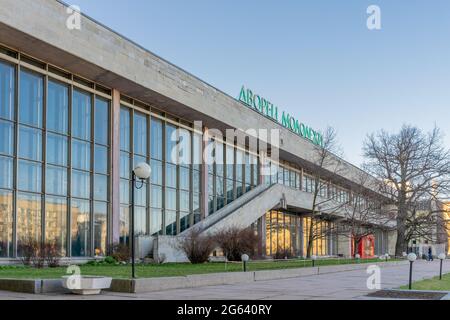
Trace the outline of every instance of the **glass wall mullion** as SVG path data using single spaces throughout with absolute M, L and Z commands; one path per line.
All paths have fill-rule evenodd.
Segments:
M 166 147 L 167 142 L 166 135 L 166 121 L 161 121 L 162 125 L 162 142 L 163 140 L 162 147 L 162 184 L 161 188 L 162 192 L 162 201 L 161 206 L 162 216 L 161 221 L 162 235 L 166 235 L 166 180 L 166 170 L 167 164 L 166 166 L 167 160 L 166 153 L 167 145 Z
M 129 166 L 129 176 L 128 183 L 129 187 L 128 192 L 129 190 L 128 201 L 128 215 L 127 220 L 128 224 L 127 228 L 128 230 L 127 241 L 130 246 L 132 241 L 130 241 L 131 237 L 131 214 L 133 210 L 133 205 L 135 205 L 131 202 L 132 196 L 132 188 L 134 188 L 133 179 L 133 172 L 135 164 L 134 165 L 135 158 L 134 149 L 135 139 L 134 132 L 135 120 L 134 122 L 135 116 L 135 109 L 130 107 L 130 140 L 129 153 L 130 157 Z
M 150 235 L 151 229 L 151 177 L 147 180 L 146 199 L 146 206 L 145 210 L 146 214 L 146 235 Z M 151 134 L 152 118 L 150 114 L 148 114 L 147 117 L 147 156 L 146 154 L 147 163 L 150 167 L 151 163 Z
M 15 75 L 15 102 L 14 127 L 14 134 L 13 167 L 13 200 L 12 229 L 13 233 L 12 238 L 13 244 L 12 248 L 13 252 L 8 255 L 17 258 L 17 210 L 18 206 L 17 202 L 18 178 L 18 135 L 19 125 L 18 127 L 19 119 L 19 105 L 20 97 L 19 93 L 20 77 L 20 65 L 16 65 L 15 70 L 16 74 Z
M 90 180 L 90 193 L 89 206 L 90 210 L 89 219 L 89 228 L 90 228 L 89 232 L 90 238 L 88 252 L 85 254 L 88 256 L 94 256 L 94 221 L 94 205 L 95 183 L 95 172 L 94 168 L 95 152 L 95 120 L 96 102 L 96 98 L 95 94 L 91 94 L 91 104 L 90 135 L 90 139 L 89 144 L 91 148 L 90 153 L 90 168 L 89 172 Z
M 41 154 L 42 158 L 41 177 L 42 175 L 41 184 L 41 248 L 46 241 L 46 228 L 45 224 L 46 208 L 46 172 L 46 167 L 47 163 L 46 158 L 46 153 L 47 131 L 47 109 L 48 77 L 47 73 L 44 77 L 43 87 L 42 126 L 42 143 Z
M 72 116 L 73 94 L 73 85 L 69 85 L 68 100 L 68 162 L 67 195 L 67 223 L 66 227 L 67 235 L 66 240 L 67 256 L 70 257 L 72 256 L 72 245 L 71 247 L 72 239 L 71 224 L 72 218 L 72 158 Z

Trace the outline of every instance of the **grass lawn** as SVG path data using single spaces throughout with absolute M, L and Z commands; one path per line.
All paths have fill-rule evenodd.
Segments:
M 415 282 L 412 285 L 412 289 L 415 290 L 421 290 L 442 291 L 450 291 L 450 274 L 444 274 L 441 281 L 440 279 L 439 281 L 439 276 L 433 278 Z M 400 287 L 400 289 L 408 289 L 408 285 Z
M 142 264 L 136 265 L 136 273 L 138 277 L 143 278 L 161 277 L 182 276 L 196 274 L 202 274 L 224 272 L 235 272 L 243 270 L 241 263 L 231 263 L 215 262 L 196 265 L 186 263 L 148 264 Z M 5 267 L 0 267 L 0 278 L 29 279 L 56 279 L 66 274 L 66 267 L 38 269 L 20 266 L 16 267 L 7 266 Z M 93 275 L 110 276 L 114 278 L 130 278 L 131 270 L 131 265 L 96 265 L 98 266 L 80 265 L 82 275 Z M 248 271 L 285 269 L 308 267 L 312 266 L 312 260 L 293 260 L 285 261 L 282 260 L 278 261 L 254 261 L 248 263 Z M 348 264 L 364 263 L 383 262 L 381 259 L 367 259 L 357 262 L 352 259 L 324 259 L 322 260 L 317 260 L 315 264 L 317 266 Z

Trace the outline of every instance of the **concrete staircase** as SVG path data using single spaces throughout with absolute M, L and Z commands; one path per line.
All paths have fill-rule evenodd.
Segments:
M 277 206 L 280 202 L 281 198 L 277 198 L 273 191 L 277 184 L 271 185 L 260 185 L 240 197 L 216 212 L 214 214 L 210 215 L 196 225 L 180 234 L 180 236 L 184 236 L 193 230 L 201 232 L 215 232 L 225 227 L 229 228 L 232 226 L 242 228 L 248 227 L 269 210 Z

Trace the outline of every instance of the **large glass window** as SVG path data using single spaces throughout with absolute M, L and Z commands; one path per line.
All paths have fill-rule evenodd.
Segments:
M 108 172 L 108 162 L 109 164 L 108 157 L 108 148 L 103 146 L 97 145 L 95 147 L 95 160 L 94 158 L 95 172 L 98 173 L 103 174 L 107 174 Z
M 38 127 L 42 127 L 43 117 L 43 89 L 44 85 L 42 76 L 38 74 L 32 72 L 26 71 L 22 69 L 20 76 L 20 93 L 19 122 L 32 126 Z
M 0 188 L 8 189 L 12 189 L 13 185 L 13 158 L 0 156 Z
M 67 137 L 60 135 L 49 133 L 47 135 L 47 144 L 46 148 L 47 158 L 46 157 L 47 163 L 55 165 L 63 166 L 67 166 L 68 162 L 68 141 Z
M 10 122 L 0 120 L 0 154 L 10 155 L 12 156 L 13 155 L 14 145 L 14 124 Z
M 42 168 L 41 164 L 24 160 L 20 160 L 18 167 L 18 190 L 40 193 L 42 189 Z
M 20 126 L 19 131 L 19 157 L 26 159 L 38 161 L 42 161 L 42 131 L 40 130 L 25 126 Z
M 91 134 L 91 95 L 82 91 L 78 90 L 73 90 L 72 115 L 72 136 L 82 140 L 90 140 Z
M 90 216 L 89 201 L 73 199 L 71 207 L 71 250 L 72 256 L 77 257 L 90 256 Z
M 0 257 L 14 257 L 23 255 L 24 245 L 29 245 L 31 241 L 55 245 L 61 255 L 87 256 L 105 252 L 107 217 L 109 205 L 110 155 L 110 101 L 104 97 L 79 89 L 77 84 L 67 84 L 51 77 L 51 69 L 48 77 L 37 71 L 30 71 L 21 66 L 18 78 L 16 74 L 16 66 L 0 61 L 0 173 L 0 244 Z M 94 236 L 95 251 L 90 241 Z M 68 229 L 71 233 L 69 244 Z M 12 221 L 12 217 L 17 217 L 16 221 Z M 17 160 L 17 168 L 13 165 Z M 17 203 L 13 203 L 14 195 Z
M 90 169 L 90 155 L 91 151 L 90 143 L 85 142 L 74 139 L 72 142 L 72 167 L 78 169 L 89 171 Z
M 68 88 L 67 86 L 54 81 L 49 81 L 48 84 L 47 109 L 47 121 L 46 125 L 48 130 L 64 134 L 67 134 L 68 130 Z
M 46 191 L 49 194 L 66 196 L 67 194 L 67 186 L 68 182 L 67 177 L 67 170 L 68 169 L 54 166 L 47 166 L 46 171 Z
M 16 225 L 17 239 L 17 253 L 19 257 L 23 256 L 23 252 L 24 246 L 34 242 L 40 243 L 41 239 L 41 195 L 36 195 L 24 193 L 17 193 L 17 221 Z
M 13 192 L 9 191 L 0 190 L 0 257 L 11 257 L 13 253 L 13 197 Z
M 45 216 L 45 239 L 46 243 L 55 247 L 62 256 L 66 255 L 67 226 L 67 202 L 66 198 L 48 196 L 46 197 Z
M 129 109 L 125 107 L 121 107 L 120 114 L 120 149 L 124 151 L 130 151 L 130 113 Z
M 144 114 L 140 114 L 142 113 L 135 112 L 134 117 L 134 153 L 141 155 L 147 155 L 147 116 Z
M 107 204 L 103 202 L 95 202 L 94 207 L 94 256 L 102 256 L 106 255 L 107 239 Z
M 0 62 L 0 118 L 10 120 L 14 120 L 15 110 L 15 67 L 11 65 L 6 63 Z
M 109 134 L 108 136 L 109 130 L 108 124 L 109 114 L 109 103 L 105 100 L 101 98 L 96 98 L 95 105 L 95 142 L 104 145 L 108 145 L 109 141 Z
M 89 199 L 90 195 L 90 177 L 89 173 L 84 172 L 76 170 L 72 170 L 72 196 L 76 197 L 81 198 Z

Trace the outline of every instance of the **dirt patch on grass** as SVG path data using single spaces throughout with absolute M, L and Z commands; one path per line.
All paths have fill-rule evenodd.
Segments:
M 448 293 L 430 292 L 404 291 L 397 290 L 381 290 L 376 292 L 368 294 L 368 297 L 376 298 L 393 299 L 407 299 L 428 300 L 441 300 Z

